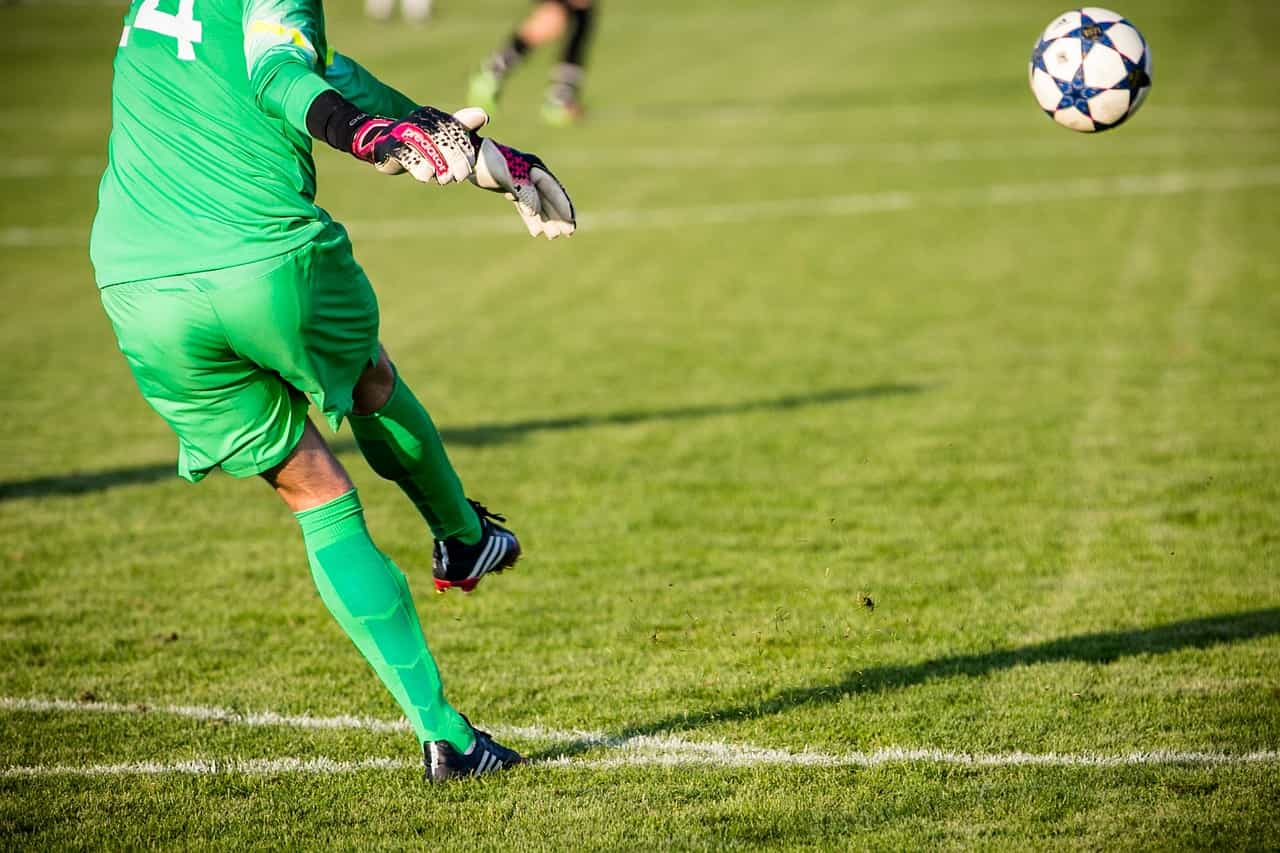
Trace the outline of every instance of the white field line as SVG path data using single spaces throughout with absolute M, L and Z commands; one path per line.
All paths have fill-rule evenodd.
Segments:
M 1088 139 L 1052 143 L 1042 140 L 1017 142 L 1009 139 L 957 140 L 922 143 L 905 142 L 738 146 L 727 148 L 702 147 L 682 152 L 678 158 L 671 158 L 669 147 L 609 147 L 591 151 L 569 149 L 554 156 L 558 172 L 568 169 L 614 170 L 652 167 L 660 163 L 662 171 L 685 170 L 712 172 L 734 169 L 775 168 L 784 163 L 787 169 L 823 168 L 834 165 L 871 162 L 904 164 L 1053 159 L 1083 154 L 1082 142 L 1087 145 L 1090 160 L 1161 156 L 1220 151 L 1225 143 L 1222 135 L 1135 137 L 1131 134 L 1124 145 L 1093 145 Z M 0 179 L 10 180 L 100 176 L 106 164 L 103 157 L 88 156 L 71 158 L 15 157 L 0 162 Z M 1273 130 L 1230 134 L 1230 143 L 1233 154 L 1280 154 Z
M 684 767 L 693 766 L 748 767 L 771 766 L 872 768 L 890 765 L 935 764 L 980 768 L 1009 767 L 1103 768 L 1168 765 L 1210 767 L 1276 763 L 1280 762 L 1280 752 L 1243 753 L 1158 751 L 1121 754 L 1032 754 L 1028 753 L 972 754 L 923 749 L 889 749 L 840 755 L 763 751 L 759 754 L 726 750 L 725 754 L 633 753 L 601 759 L 555 758 L 530 762 L 533 767 L 607 769 L 626 767 Z M 355 761 L 339 761 L 327 758 L 286 758 L 268 759 L 198 759 L 165 763 L 155 761 L 81 766 L 59 765 L 25 765 L 0 768 L 0 778 L 85 777 L 153 775 L 274 775 L 288 773 L 332 775 L 370 770 L 417 771 L 422 767 L 421 761 L 390 758 L 372 758 Z
M 1114 754 L 1088 753 L 964 753 L 929 749 L 890 748 L 866 752 L 832 754 L 745 749 L 721 744 L 725 751 L 718 753 L 689 754 L 681 753 L 637 753 L 596 759 L 554 758 L 538 762 L 539 766 L 565 766 L 603 769 L 628 766 L 676 766 L 699 765 L 730 767 L 783 766 L 821 767 L 873 767 L 904 764 L 923 764 L 977 767 L 1112 767 L 1165 765 L 1210 766 L 1280 763 L 1280 751 L 1258 751 L 1246 753 L 1228 753 L 1217 751 L 1149 751 Z
M 831 143 L 788 145 L 737 146 L 732 148 L 698 148 L 680 152 L 680 156 L 673 158 L 669 148 L 647 147 L 606 147 L 591 151 L 567 151 L 554 156 L 556 168 L 597 169 L 642 168 L 661 164 L 661 171 L 691 169 L 713 173 L 717 170 L 759 168 L 796 170 L 842 164 L 870 162 L 903 164 L 1027 160 L 1048 160 L 1087 155 L 1090 160 L 1220 152 L 1224 144 L 1223 136 L 1166 136 L 1126 139 L 1125 144 L 1090 146 L 1093 141 L 1077 139 L 1050 143 L 1044 140 L 954 140 L 933 142 Z M 1237 154 L 1276 155 L 1280 150 L 1274 131 L 1235 133 L 1230 136 L 1231 150 Z
M 209 775 L 230 774 L 255 776 L 289 773 L 335 774 L 357 772 L 365 770 L 394 770 L 421 769 L 423 762 L 384 758 L 374 758 L 348 762 L 343 762 L 325 758 L 280 758 L 276 759 L 260 759 L 192 760 L 167 763 L 157 762 L 141 762 L 84 766 L 46 765 L 11 766 L 0 769 L 0 778 L 80 777 L 157 775 L 181 774 L 192 775 Z
M 317 717 L 306 715 L 284 715 L 273 712 L 253 712 L 243 713 L 223 708 L 200 706 L 129 704 L 106 702 L 84 702 L 56 699 L 35 699 L 0 697 L 0 711 L 45 712 L 79 712 L 118 715 L 139 715 L 156 714 L 205 721 L 214 721 L 256 727 L 279 727 L 338 730 L 360 730 L 376 732 L 407 732 L 412 730 L 407 720 L 386 721 L 373 718 L 349 716 Z
M 704 226 L 820 218 L 838 218 L 921 209 L 992 207 L 1127 196 L 1159 196 L 1262 188 L 1280 185 L 1280 164 L 1245 170 L 1223 170 L 1211 172 L 1179 172 L 1142 176 L 1127 176 L 923 191 L 890 191 L 832 196 L 753 201 L 684 207 L 615 209 L 581 215 L 579 223 L 583 232 Z M 458 217 L 431 228 L 403 220 L 348 223 L 353 234 L 365 240 L 519 231 L 519 222 L 511 217 Z
M 1231 753 L 1215 750 L 1191 751 L 1159 750 L 1118 753 L 966 753 L 934 749 L 896 748 L 838 754 L 805 751 L 798 752 L 719 742 L 693 742 L 671 736 L 615 737 L 596 732 L 550 730 L 540 727 L 492 727 L 497 736 L 572 742 L 579 746 L 608 749 L 617 754 L 601 758 L 556 757 L 535 762 L 540 766 L 602 768 L 630 766 L 726 766 L 873 767 L 895 764 L 938 764 L 977 767 L 1041 766 L 1046 767 L 1112 767 L 1166 765 L 1211 766 L 1280 763 L 1280 750 Z M 146 762 L 85 766 L 37 765 L 0 767 L 0 777 L 18 777 L 183 774 L 208 775 L 222 773 L 265 775 L 280 773 L 309 773 L 332 774 L 374 769 L 402 770 L 419 767 L 418 762 L 380 757 L 345 763 L 325 758 L 280 758 L 276 759 L 199 759 L 167 763 Z M 272 712 L 242 713 L 220 708 L 196 706 L 165 706 L 0 697 L 0 710 L 38 712 L 76 712 L 137 715 L 158 714 L 255 726 L 280 726 L 315 729 L 356 729 L 381 732 L 408 732 L 409 723 L 348 716 L 324 717 L 279 714 Z
M 1268 188 L 1280 185 L 1280 164 L 1257 168 L 1072 179 L 1059 181 L 920 191 L 894 191 L 666 208 L 624 208 L 583 215 L 578 222 L 583 232 L 690 227 L 808 219 L 839 218 L 922 209 L 957 209 L 1012 206 L 1122 197 L 1156 197 L 1205 192 L 1219 192 Z M 521 231 L 517 216 L 468 216 L 414 223 L 404 219 L 348 222 L 348 228 L 358 240 L 424 239 Z M 66 227 L 10 227 L 0 229 L 0 248 L 63 247 L 82 246 L 88 241 L 85 229 Z

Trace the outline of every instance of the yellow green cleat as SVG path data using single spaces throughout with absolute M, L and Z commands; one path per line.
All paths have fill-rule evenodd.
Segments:
M 563 100 L 548 98 L 542 105 L 541 114 L 545 123 L 554 127 L 567 127 L 577 122 L 583 117 L 584 109 L 580 101 L 574 100 Z
M 491 114 L 495 112 L 502 87 L 502 79 L 490 69 L 482 68 L 472 75 L 469 82 L 467 100 L 468 105 L 479 106 Z

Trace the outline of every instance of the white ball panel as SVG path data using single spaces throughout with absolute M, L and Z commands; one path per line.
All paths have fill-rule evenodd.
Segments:
M 1068 37 L 1058 39 L 1046 47 L 1043 57 L 1047 70 L 1056 78 L 1063 81 L 1070 81 L 1075 75 L 1080 67 L 1082 59 L 1082 46 L 1078 39 Z
M 1082 132 L 1092 132 L 1096 129 L 1091 119 L 1073 106 L 1059 111 L 1054 114 L 1054 120 L 1070 129 Z
M 1081 14 L 1077 11 L 1071 11 L 1064 14 L 1051 23 L 1042 34 L 1042 40 L 1049 41 L 1064 35 L 1080 27 L 1081 23 Z
M 1084 7 L 1081 12 L 1096 22 L 1104 23 L 1113 22 L 1124 20 L 1123 16 L 1117 13 L 1107 9 L 1099 7 Z
M 1050 76 L 1042 70 L 1036 68 L 1032 74 L 1031 87 L 1037 101 L 1042 108 L 1050 111 L 1055 110 L 1061 101 L 1062 94 L 1058 86 Z
M 1115 25 L 1108 30 L 1107 35 L 1118 51 L 1132 62 L 1137 62 L 1142 56 L 1145 46 L 1141 35 L 1129 23 Z
M 1122 89 L 1114 89 L 1101 93 L 1088 101 L 1090 114 L 1095 121 L 1108 125 L 1113 125 L 1123 119 L 1130 106 L 1130 96 L 1128 90 Z
M 1084 59 L 1084 84 L 1091 88 L 1111 88 L 1125 79 L 1126 69 L 1123 60 L 1118 52 L 1101 44 L 1095 44 Z

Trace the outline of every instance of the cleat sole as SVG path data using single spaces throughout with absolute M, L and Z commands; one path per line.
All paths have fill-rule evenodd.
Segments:
M 465 593 L 473 592 L 485 576 L 499 574 L 516 566 L 522 554 L 518 552 L 510 564 L 489 571 L 479 577 L 455 582 L 439 578 L 433 578 L 436 594 L 443 595 L 450 589 L 459 588 Z

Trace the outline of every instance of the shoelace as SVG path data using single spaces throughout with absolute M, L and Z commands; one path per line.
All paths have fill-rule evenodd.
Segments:
M 484 519 L 491 519 L 499 522 L 506 523 L 506 518 L 504 515 L 490 511 L 485 505 L 475 500 L 468 499 L 468 502 L 476 513 L 479 518 Z

